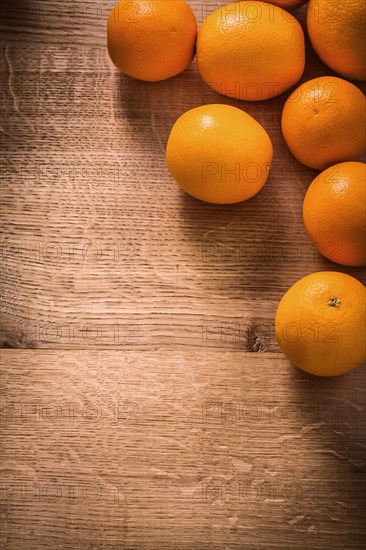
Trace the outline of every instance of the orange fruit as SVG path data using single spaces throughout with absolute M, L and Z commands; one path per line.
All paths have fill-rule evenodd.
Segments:
M 354 278 L 346 274 L 334 272 L 318 272 L 307 276 L 296 282 L 285 294 L 278 305 L 275 324 L 275 331 L 278 342 L 283 352 L 292 364 L 311 374 L 322 376 L 337 376 L 348 372 L 361 364 L 366 359 L 366 295 L 364 285 Z
M 288 10 L 297 8 L 305 3 L 308 0 L 268 0 L 268 3 L 270 3 L 278 6 L 284 9 Z
M 183 0 L 121 0 L 110 12 L 107 29 L 108 49 L 110 57 L 119 70 L 133 78 L 148 81 L 159 81 L 172 77 L 185 70 L 193 60 L 197 30 L 196 18 L 188 4 Z
M 349 79 L 366 80 L 366 4 L 364 0 L 318 0 L 310 0 L 307 15 L 307 26 L 311 43 L 321 59 L 336 72 Z
M 238 108 L 221 104 L 212 104 L 198 107 L 186 112 L 177 120 L 172 129 L 167 143 L 166 156 L 167 164 L 171 174 L 180 187 L 190 195 L 198 199 L 212 203 L 222 204 L 237 203 L 250 198 L 262 188 L 268 177 L 273 155 L 272 143 L 264 128 L 252 117 Z
M 278 95 L 292 86 L 299 80 L 304 70 L 305 60 L 304 34 L 299 23 L 292 15 L 278 7 L 262 2 L 244 1 L 224 6 L 208 16 L 199 31 L 197 41 L 197 65 L 203 80 L 215 90 L 224 95 L 238 99 L 251 101 L 264 100 Z
M 311 184 L 306 194 L 303 206 L 303 217 L 306 230 L 312 242 L 323 255 L 335 262 L 349 266 L 359 266 L 366 265 L 366 173 L 365 164 L 358 162 L 345 162 L 331 167 L 320 174 Z
M 366 101 L 362 92 L 353 84 L 337 77 L 325 76 L 308 81 L 300 86 L 293 92 L 285 103 L 282 115 L 282 129 L 285 140 L 290 150 L 297 160 L 309 167 L 322 170 L 333 164 L 344 161 L 358 160 L 366 151 L 365 113 Z

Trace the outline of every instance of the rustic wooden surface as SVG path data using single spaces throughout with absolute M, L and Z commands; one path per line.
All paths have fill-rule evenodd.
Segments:
M 2 186 L 1 289 L 1 343 L 6 349 L 2 351 L 2 525 L 0 547 L 5 550 L 56 548 L 99 550 L 230 550 L 361 549 L 365 498 L 362 476 L 364 464 L 364 367 L 338 380 L 315 380 L 290 367 L 274 342 L 273 321 L 278 300 L 293 282 L 312 271 L 342 270 L 362 280 L 362 270 L 344 268 L 318 256 L 307 239 L 300 214 L 305 191 L 316 172 L 299 165 L 289 154 L 280 133 L 280 111 L 288 94 L 263 103 L 240 103 L 218 95 L 201 82 L 194 63 L 184 74 L 163 83 L 145 84 L 120 75 L 110 62 L 106 52 L 105 22 L 112 3 L 7 1 L 1 7 L 2 53 L 1 182 Z M 213 101 L 242 107 L 264 125 L 274 143 L 275 159 L 270 178 L 261 193 L 244 204 L 223 207 L 204 204 L 183 194 L 169 176 L 163 154 L 170 128 L 179 115 L 190 108 Z M 330 73 L 307 44 L 307 68 L 302 80 Z M 198 21 L 220 4 L 191 0 Z M 304 21 L 304 8 L 295 13 Z
M 277 354 L 243 354 L 239 352 L 212 351 L 201 356 L 193 351 L 168 351 L 164 354 L 138 351 L 102 351 L 2 350 L 2 431 L 5 440 L 2 459 L 2 547 L 7 550 L 56 548 L 92 550 L 204 550 L 315 549 L 354 550 L 363 548 L 365 499 L 364 472 L 364 415 L 365 377 L 363 368 L 334 380 L 316 380 L 291 367 Z
M 271 329 L 278 299 L 301 276 L 321 269 L 345 270 L 318 256 L 305 235 L 301 214 L 303 195 L 315 172 L 300 165 L 289 154 L 280 133 L 280 110 L 288 94 L 262 103 L 234 102 L 212 91 L 202 83 L 194 64 L 186 73 L 165 82 L 150 84 L 135 81 L 119 74 L 110 63 L 106 50 L 105 21 L 112 1 L 104 4 L 82 3 L 25 2 L 14 4 L 9 1 L 4 9 L 2 144 L 5 150 L 2 166 L 4 233 L 2 239 L 2 274 L 3 340 L 10 347 L 64 348 L 111 347 L 149 349 L 159 346 L 209 347 L 253 351 L 251 334 L 260 340 L 260 349 L 278 351 Z M 165 165 L 164 150 L 170 128 L 179 115 L 190 108 L 208 102 L 224 102 L 243 107 L 266 127 L 274 143 L 275 158 L 271 176 L 261 193 L 246 203 L 227 207 L 208 205 L 186 196 L 172 180 Z M 308 63 L 304 79 L 329 72 L 308 46 Z M 195 1 L 191 3 L 199 20 L 216 5 Z M 360 269 L 346 269 L 350 273 L 361 277 Z

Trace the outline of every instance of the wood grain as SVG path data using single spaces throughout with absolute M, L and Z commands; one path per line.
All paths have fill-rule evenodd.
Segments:
M 280 133 L 280 113 L 287 94 L 266 102 L 242 103 L 220 96 L 203 84 L 194 65 L 182 75 L 164 82 L 150 84 L 135 81 L 119 74 L 109 61 L 105 45 L 105 21 L 111 4 L 37 2 L 6 3 L 4 12 L 2 145 L 4 150 L 2 166 L 3 225 L 2 248 L 2 340 L 5 346 L 20 348 L 118 348 L 151 349 L 160 346 L 279 351 L 273 336 L 273 321 L 278 300 L 291 284 L 304 275 L 317 270 L 342 270 L 361 278 L 361 269 L 346 269 L 319 257 L 308 240 L 303 227 L 301 210 L 304 193 L 315 172 L 296 163 L 287 150 Z M 263 124 L 274 142 L 275 158 L 271 176 L 263 191 L 247 203 L 226 207 L 204 204 L 183 194 L 173 182 L 165 166 L 164 149 L 171 126 L 180 114 L 196 105 L 219 101 L 242 107 Z M 332 74 L 318 60 L 308 44 L 308 64 L 303 80 L 319 74 Z M 217 5 L 193 1 L 192 5 L 199 21 Z M 252 347 L 252 334 L 259 345 Z M 298 15 L 304 20 L 304 9 Z
M 261 103 L 241 103 L 219 96 L 201 82 L 194 63 L 184 74 L 163 83 L 147 84 L 120 75 L 107 57 L 105 23 L 113 2 L 5 1 L 1 8 L 2 51 L 1 182 L 2 187 L 1 288 L 1 343 L 9 349 L 1 350 L 1 550 L 73 549 L 78 550 L 360 550 L 365 536 L 364 435 L 364 367 L 336 380 L 316 380 L 289 366 L 275 342 L 273 323 L 278 300 L 293 282 L 314 270 L 344 271 L 362 279 L 362 270 L 340 267 L 319 256 L 306 237 L 301 218 L 303 195 L 316 172 L 299 165 L 287 151 L 280 132 L 280 112 L 287 95 Z M 240 205 L 222 207 L 204 204 L 183 194 L 169 176 L 163 156 L 170 128 L 180 114 L 193 107 L 210 102 L 227 103 L 245 109 L 265 126 L 274 144 L 275 160 L 269 181 L 259 195 Z M 333 74 L 320 62 L 307 42 L 307 66 L 303 79 Z M 219 3 L 190 1 L 200 23 Z M 295 13 L 304 22 L 304 8 Z
M 27 549 L 138 550 L 313 549 L 358 550 L 363 547 L 365 498 L 365 487 L 363 482 L 365 421 L 364 409 L 365 373 L 360 369 L 334 380 L 317 380 L 291 367 L 276 354 L 244 354 L 240 352 L 210 352 L 199 356 L 194 352 L 72 351 L 2 350 L 2 432 L 4 444 L 2 454 L 2 548 L 9 550 Z

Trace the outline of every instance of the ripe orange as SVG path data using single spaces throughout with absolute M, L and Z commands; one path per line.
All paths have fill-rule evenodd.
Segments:
M 183 190 L 195 198 L 212 203 L 222 204 L 237 203 L 250 198 L 260 190 L 267 180 L 273 155 L 272 143 L 264 128 L 248 114 L 239 109 L 227 105 L 213 104 L 195 108 L 185 113 L 177 120 L 172 129 L 167 143 L 166 156 L 167 164 L 172 176 Z
M 196 19 L 189 5 L 183 0 L 121 0 L 112 10 L 109 16 L 107 31 L 109 54 L 113 62 L 121 71 L 134 78 L 147 81 L 160 81 L 176 75 L 186 69 L 193 60 L 197 30 Z
M 365 97 L 359 88 L 349 82 L 337 77 L 325 76 L 308 81 L 297 88 L 290 96 L 285 104 L 282 115 L 282 129 L 284 137 L 290 150 L 297 160 L 309 167 L 322 170 L 333 164 L 344 161 L 358 160 L 366 152 L 365 112 L 366 102 Z
M 310 0 L 307 15 L 307 26 L 311 42 L 319 57 L 332 69 L 349 79 L 366 80 L 366 4 L 364 0 L 318 0 Z
M 299 80 L 304 70 L 305 62 L 304 36 L 301 26 L 292 15 L 278 7 L 264 2 L 243 1 L 222 7 L 210 15 L 200 28 L 197 40 L 197 66 L 204 81 L 218 92 L 237 99 L 253 101 L 263 100 L 276 96 L 289 88 Z
M 345 162 L 331 167 L 324 171 L 312 182 L 306 194 L 303 207 L 304 224 L 308 234 L 313 243 L 324 256 L 337 263 L 350 266 L 359 266 L 366 265 L 366 173 L 365 164 L 358 162 Z
M 279 304 L 276 315 L 275 327 L 276 337 L 283 352 L 294 365 L 311 374 L 322 376 L 337 376 L 348 372 L 361 364 L 366 358 L 366 335 L 365 331 L 366 315 L 366 297 L 364 285 L 354 278 L 346 274 L 334 272 L 319 272 L 306 276 L 294 284 L 285 294 Z
M 291 10 L 297 8 L 305 3 L 308 0 L 268 0 L 268 3 L 274 4 L 284 9 Z

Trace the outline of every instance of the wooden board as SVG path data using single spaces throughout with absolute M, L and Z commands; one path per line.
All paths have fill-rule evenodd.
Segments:
M 356 550 L 363 548 L 365 495 L 364 475 L 365 397 L 365 377 L 363 368 L 335 380 L 317 380 L 291 367 L 277 354 L 243 354 L 239 352 L 212 351 L 207 355 L 194 352 L 88 351 L 2 350 L 2 434 L 5 441 L 2 459 L 2 549 L 139 550 L 275 550 L 315 549 Z
M 297 163 L 287 150 L 280 132 L 280 113 L 287 94 L 262 103 L 242 103 L 220 96 L 202 83 L 194 63 L 184 74 L 163 83 L 146 84 L 120 75 L 107 57 L 105 23 L 113 2 L 6 2 L 2 6 L 2 97 L 0 178 L 2 187 L 1 288 L 1 344 L 8 349 L 2 350 L 2 475 L 0 548 L 6 550 L 70 549 L 83 550 L 234 550 L 361 549 L 364 532 L 365 493 L 361 478 L 364 465 L 364 367 L 338 380 L 315 380 L 290 367 L 275 343 L 273 324 L 278 301 L 290 285 L 305 274 L 320 270 L 343 271 L 362 279 L 362 269 L 340 267 L 319 256 L 306 237 L 301 216 L 303 196 L 316 172 Z M 264 125 L 274 143 L 275 159 L 269 180 L 258 196 L 240 205 L 221 207 L 198 202 L 181 192 L 171 178 L 164 162 L 164 149 L 172 124 L 183 111 L 207 103 L 227 103 L 244 109 Z M 333 73 L 320 62 L 307 42 L 307 67 L 302 80 Z M 199 22 L 220 4 L 190 0 Z M 305 10 L 295 12 L 303 24 Z
M 2 239 L 2 265 L 3 341 L 12 348 L 94 348 L 114 347 L 140 349 L 174 346 L 253 350 L 253 333 L 260 342 L 260 350 L 279 351 L 273 336 L 273 320 L 278 300 L 291 284 L 308 273 L 324 269 L 341 270 L 361 278 L 361 269 L 345 269 L 319 257 L 304 232 L 301 211 L 305 190 L 316 173 L 296 162 L 289 153 L 280 132 L 281 109 L 288 93 L 267 102 L 250 103 L 231 100 L 214 92 L 203 83 L 194 64 L 180 76 L 161 83 L 142 83 L 120 75 L 110 62 L 106 50 L 105 24 L 111 1 L 98 10 L 98 4 L 40 3 L 15 4 L 8 2 L 5 9 L 5 37 L 2 75 L 4 107 L 2 140 L 5 151 L 2 167 L 4 233 Z M 211 102 L 229 103 L 245 109 L 266 127 L 274 144 L 275 158 L 270 178 L 261 193 L 246 203 L 226 207 L 204 204 L 185 195 L 172 180 L 165 165 L 164 149 L 171 126 L 179 115 L 192 107 Z M 303 80 L 318 75 L 332 73 L 318 60 L 308 44 L 308 64 Z M 216 5 L 191 1 L 199 22 Z M 304 9 L 298 15 L 304 20 Z

